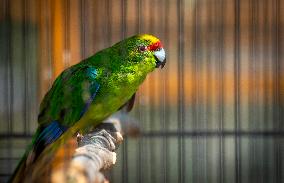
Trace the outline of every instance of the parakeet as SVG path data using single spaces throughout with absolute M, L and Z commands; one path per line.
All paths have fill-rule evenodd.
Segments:
M 138 89 L 139 85 L 144 81 L 148 73 L 152 72 L 156 68 L 163 68 L 166 62 L 166 58 L 165 51 L 159 39 L 154 36 L 147 34 L 142 34 L 133 36 L 119 42 L 108 48 L 101 50 L 92 56 L 65 70 L 56 78 L 51 88 L 46 94 L 40 106 L 40 111 L 38 117 L 38 128 L 33 138 L 32 143 L 17 168 L 13 177 L 27 164 L 33 163 L 47 146 L 53 146 L 59 139 L 62 143 L 78 132 L 84 133 L 90 128 L 99 124 L 110 115 L 114 113 L 127 103 L 130 99 L 134 99 L 135 93 Z M 59 147 L 51 147 L 55 149 Z

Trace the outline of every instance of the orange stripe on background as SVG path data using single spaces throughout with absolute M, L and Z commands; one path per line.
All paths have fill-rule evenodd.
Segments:
M 64 68 L 63 62 L 64 46 L 64 29 L 63 14 L 64 16 L 63 1 L 61 0 L 54 0 L 52 1 L 53 7 L 53 13 L 52 17 L 53 27 L 53 52 L 53 62 L 54 70 L 53 77 L 57 77 L 62 71 Z
M 185 96 L 185 103 L 190 105 L 193 101 L 191 100 L 198 97 L 200 102 L 204 102 L 211 98 L 211 102 L 216 102 L 222 89 L 220 87 L 220 80 L 211 78 L 210 81 L 206 81 L 207 77 L 206 78 L 207 73 L 206 70 L 201 70 L 199 74 L 200 77 L 199 82 L 200 88 L 197 90 L 194 86 L 195 81 L 189 74 L 185 74 L 184 83 L 184 88 L 183 88 Z M 257 79 L 255 88 L 258 92 L 258 99 L 263 100 L 267 95 L 269 102 L 272 102 L 275 88 L 275 82 L 273 76 L 268 78 L 262 79 Z M 235 87 L 233 84 L 235 79 L 233 73 L 231 74 L 223 74 L 223 99 L 225 103 L 233 103 L 235 99 Z M 155 91 L 161 95 L 164 93 L 162 87 L 157 87 L 151 82 L 144 82 L 140 89 L 141 91 L 139 92 L 145 100 L 143 103 L 148 104 L 152 101 L 160 100 L 151 92 L 151 88 L 155 87 L 159 91 Z M 177 76 L 175 72 L 171 72 L 170 74 L 168 85 L 169 91 L 167 91 L 169 95 L 164 97 L 169 99 L 171 105 L 177 105 L 177 99 L 179 90 L 178 87 L 178 80 Z M 248 74 L 241 75 L 239 88 L 240 94 L 240 100 L 247 99 L 251 97 L 250 85 L 252 81 Z M 283 96 L 284 92 L 284 83 L 280 82 L 279 89 Z M 146 79 L 150 80 L 157 76 L 156 75 L 152 75 Z M 282 75 L 278 80 L 283 81 L 284 77 Z M 158 74 L 156 79 L 156 80 L 160 79 Z M 150 88 L 150 92 L 146 91 Z M 159 101 L 154 103 L 159 104 Z M 215 75 L 219 73 L 214 73 Z

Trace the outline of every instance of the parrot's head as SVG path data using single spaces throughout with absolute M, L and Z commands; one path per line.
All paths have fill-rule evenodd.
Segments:
M 152 35 L 146 34 L 139 34 L 141 35 L 136 35 L 128 38 L 114 45 L 115 47 L 119 48 L 120 51 L 120 55 L 130 64 L 141 68 L 145 68 L 149 72 L 155 69 L 156 68 L 162 68 L 164 67 L 166 62 L 166 58 L 165 51 L 161 42 L 158 38 Z

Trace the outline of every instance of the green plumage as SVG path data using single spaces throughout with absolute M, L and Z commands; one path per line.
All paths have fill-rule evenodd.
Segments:
M 92 127 L 96 126 L 109 116 L 115 112 L 132 97 L 149 72 L 153 71 L 156 66 L 156 59 L 152 50 L 142 51 L 138 49 L 141 45 L 147 47 L 159 41 L 156 37 L 149 35 L 137 35 L 124 40 L 114 45 L 99 52 L 62 72 L 53 83 L 52 87 L 45 96 L 40 106 L 40 112 L 38 118 L 39 127 L 33 139 L 33 142 L 22 161 L 27 164 L 33 163 L 42 151 L 50 144 L 54 152 L 57 148 L 75 133 L 79 131 L 83 133 Z M 22 167 L 20 164 L 18 170 Z
M 151 52 L 140 53 L 137 47 L 142 44 L 151 44 L 151 40 L 139 39 L 139 36 L 135 36 L 127 39 L 109 48 L 103 50 L 81 62 L 67 69 L 57 78 L 49 92 L 45 96 L 40 108 L 39 123 L 41 125 L 48 123 L 53 120 L 58 120 L 62 125 L 71 126 L 80 119 L 80 115 L 87 101 L 92 94 L 96 84 L 100 85 L 99 90 L 91 105 L 84 115 L 86 121 L 79 126 L 84 128 L 88 128 L 88 125 L 96 125 L 108 116 L 113 113 L 129 99 L 137 90 L 139 86 L 143 81 L 148 73 L 154 70 L 156 61 Z

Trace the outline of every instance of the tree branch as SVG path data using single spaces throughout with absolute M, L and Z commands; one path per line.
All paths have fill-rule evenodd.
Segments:
M 114 152 L 123 141 L 122 132 L 123 131 L 128 134 L 135 135 L 139 132 L 138 126 L 131 117 L 122 112 L 119 112 L 106 120 L 105 122 L 98 126 L 97 126 L 95 130 L 88 134 L 84 136 L 78 135 L 77 137 L 78 147 L 75 152 L 70 161 L 70 164 L 66 167 L 62 167 L 53 172 L 52 177 L 52 183 L 63 182 L 76 182 L 95 183 L 108 182 L 100 171 L 108 169 L 114 165 L 116 161 L 116 153 Z

